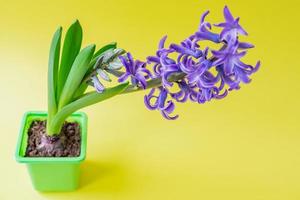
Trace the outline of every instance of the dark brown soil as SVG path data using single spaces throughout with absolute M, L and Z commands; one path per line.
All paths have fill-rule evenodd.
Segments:
M 74 123 L 66 122 L 65 123 L 60 134 L 55 136 L 50 136 L 46 135 L 46 121 L 42 121 L 36 120 L 38 121 L 33 121 L 28 131 L 28 143 L 26 151 L 26 157 L 76 157 L 80 155 L 81 137 L 80 132 L 80 128 L 78 123 Z

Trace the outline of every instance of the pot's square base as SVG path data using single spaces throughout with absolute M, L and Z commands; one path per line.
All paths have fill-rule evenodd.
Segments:
M 67 120 L 69 122 L 75 122 L 79 123 L 81 132 L 81 142 L 80 155 L 77 157 L 25 157 L 25 154 L 27 146 L 28 134 L 28 130 L 32 122 L 36 120 L 44 120 L 48 117 L 46 112 L 28 112 L 24 114 L 22 122 L 15 156 L 17 161 L 21 163 L 26 163 L 34 188 L 39 191 L 45 192 L 66 191 L 70 191 L 74 190 L 79 187 L 80 167 L 80 163 L 84 160 L 86 155 L 87 129 L 87 116 L 83 113 L 75 113 L 70 116 Z
M 70 191 L 75 190 L 79 187 L 80 169 L 79 170 L 80 164 L 76 164 L 54 163 L 52 164 L 46 163 L 44 164 L 27 164 L 27 168 L 31 177 L 32 182 L 35 189 L 42 192 L 49 192 Z

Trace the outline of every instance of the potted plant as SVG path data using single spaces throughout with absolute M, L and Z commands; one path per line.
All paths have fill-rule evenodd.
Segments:
M 151 89 L 148 95 L 144 95 L 145 106 L 151 110 L 158 110 L 166 119 L 173 120 L 179 117 L 172 114 L 175 107 L 174 102 L 182 102 L 190 101 L 202 104 L 211 100 L 224 98 L 230 91 L 240 89 L 240 82 L 247 83 L 251 82 L 249 76 L 259 69 L 260 62 L 253 66 L 244 63 L 240 60 L 246 53 L 246 49 L 253 48 L 252 44 L 240 42 L 238 35 L 247 35 L 246 31 L 239 25 L 239 18 L 234 18 L 226 5 L 224 11 L 225 22 L 214 25 L 221 28 L 220 33 L 212 32 L 212 27 L 210 23 L 205 21 L 208 11 L 202 15 L 199 28 L 196 32 L 178 44 L 171 43 L 167 48 L 165 44 L 166 36 L 161 39 L 155 56 L 148 56 L 146 62 L 134 59 L 131 54 L 117 47 L 116 43 L 111 43 L 97 50 L 93 44 L 81 49 L 82 37 L 82 27 L 77 19 L 66 32 L 62 48 L 61 47 L 62 27 L 58 28 L 53 37 L 50 49 L 48 69 L 48 112 L 26 112 L 23 118 L 16 150 L 16 160 L 27 165 L 35 189 L 42 191 L 67 191 L 76 189 L 79 184 L 79 165 L 85 159 L 86 153 L 87 129 L 87 116 L 81 112 L 75 112 L 80 109 L 119 95 L 147 89 Z M 219 49 L 213 49 L 208 47 L 200 48 L 201 41 L 209 41 L 220 45 Z M 107 88 L 103 82 L 114 82 L 115 86 Z M 95 91 L 87 91 L 88 86 L 92 86 Z

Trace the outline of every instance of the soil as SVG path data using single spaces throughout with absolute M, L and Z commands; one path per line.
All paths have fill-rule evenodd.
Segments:
M 46 135 L 46 121 L 36 120 L 38 121 L 33 121 L 28 131 L 28 143 L 25 156 L 28 157 L 76 157 L 80 155 L 81 140 L 80 127 L 78 123 L 65 122 L 62 129 L 61 133 L 59 135 L 51 136 Z

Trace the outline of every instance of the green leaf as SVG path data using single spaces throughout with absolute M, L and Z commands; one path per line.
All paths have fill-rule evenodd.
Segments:
M 105 89 L 102 93 L 92 92 L 86 94 L 77 100 L 63 107 L 55 116 L 52 122 L 51 127 L 52 132 L 59 132 L 61 127 L 64 122 L 66 118 L 74 112 L 80 109 L 105 100 L 117 95 L 122 92 L 128 87 L 129 83 L 127 82 L 111 88 L 109 88 Z
M 95 50 L 95 45 L 89 45 L 80 52 L 76 58 L 73 64 L 70 72 L 68 76 L 62 92 L 61 97 L 59 103 L 59 109 L 66 105 L 71 101 L 74 94 L 80 85 L 80 84 L 82 80 L 89 68 L 88 67 L 91 60 L 94 52 Z
M 56 92 L 57 86 L 58 67 L 59 65 L 60 48 L 61 38 L 62 29 L 60 26 L 55 33 L 53 37 L 50 49 L 48 67 L 48 113 L 47 128 L 49 127 L 48 125 L 50 124 L 54 115 L 56 114 L 57 110 Z
M 82 41 L 82 28 L 78 20 L 76 20 L 70 27 L 67 32 L 64 41 L 63 49 L 62 50 L 62 54 L 59 72 L 58 77 L 58 82 L 57 99 L 59 100 L 62 91 L 73 63 L 80 50 Z
M 110 49 L 115 49 L 117 47 L 117 43 L 116 42 L 112 42 L 112 43 L 106 45 L 101 48 L 94 54 L 93 59 L 97 57 L 103 53 L 104 52 Z

